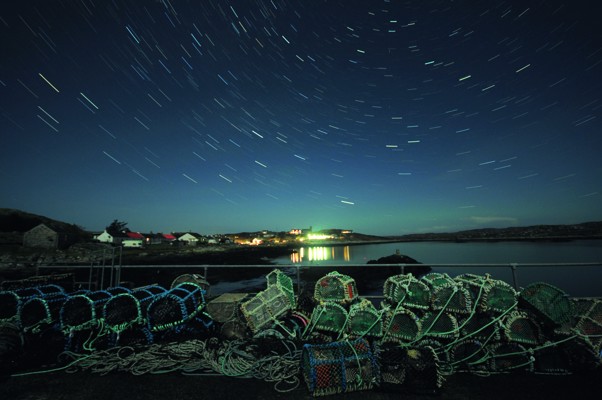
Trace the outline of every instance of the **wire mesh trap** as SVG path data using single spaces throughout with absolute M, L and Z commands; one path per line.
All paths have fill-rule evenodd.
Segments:
M 385 282 L 383 288 L 383 295 L 388 302 L 394 307 L 401 303 L 404 307 L 427 310 L 430 306 L 430 289 L 425 283 L 417 279 L 411 274 L 400 274 L 388 278 Z
M 422 324 L 414 312 L 411 311 L 402 307 L 398 307 L 394 310 L 386 311 L 383 332 L 383 341 L 388 341 L 411 342 L 419 338 L 422 332 Z
M 519 297 L 520 302 L 527 308 L 538 314 L 538 316 L 547 322 L 554 325 L 561 325 L 562 323 L 570 321 L 573 312 L 572 303 L 565 292 L 549 284 L 541 282 L 537 282 L 529 285 L 520 292 Z
M 296 306 L 296 300 L 294 292 L 294 288 L 292 280 L 288 275 L 277 269 L 275 269 L 269 273 L 266 277 L 268 287 L 274 285 L 278 287 L 283 293 L 285 293 L 289 301 L 291 309 L 294 309 Z
M 349 310 L 348 317 L 347 330 L 350 336 L 355 337 L 360 337 L 367 336 L 373 338 L 377 338 L 382 336 L 383 329 L 382 318 L 382 313 L 379 313 L 371 302 L 367 299 L 361 299 L 360 301 L 351 305 Z
M 250 296 L 246 293 L 225 293 L 207 303 L 206 311 L 213 319 L 215 321 L 219 323 L 224 323 L 239 317 L 240 304 Z
M 459 331 L 457 319 L 453 314 L 444 312 L 426 312 L 421 319 L 422 329 L 423 327 L 422 335 L 443 339 L 455 339 L 459 337 Z
M 105 302 L 109 300 L 112 296 L 108 291 L 100 290 L 84 294 L 72 295 L 62 305 L 59 318 L 62 331 L 78 331 L 90 328 L 98 323 L 98 318 L 102 316 L 102 308 Z
M 16 292 L 12 291 L 2 291 L 0 294 L 0 323 L 10 322 L 18 317 L 18 311 L 20 303 L 20 297 Z
M 19 310 L 19 319 L 21 322 L 22 327 L 25 332 L 32 330 L 44 324 L 52 324 L 59 320 L 60 312 L 61 307 L 68 298 L 68 296 L 62 293 L 58 293 L 44 297 L 33 297 L 23 303 Z
M 277 285 L 271 285 L 266 289 L 256 294 L 255 296 L 241 304 L 240 309 L 250 328 L 255 334 L 261 329 L 272 324 L 279 318 L 291 310 L 291 306 L 289 298 L 285 292 Z
M 487 346 L 490 354 L 489 365 L 489 370 L 496 372 L 514 372 L 523 371 L 532 372 L 534 368 L 534 358 L 524 346 L 518 343 L 497 343 Z
M 502 320 L 503 332 L 508 341 L 526 344 L 534 345 L 541 342 L 541 330 L 532 317 L 531 319 L 527 313 L 518 311 L 514 311 L 509 314 Z
M 174 328 L 175 329 L 181 328 L 182 324 L 194 317 L 197 313 L 201 311 L 205 305 L 204 292 L 200 286 L 190 282 L 184 282 L 160 296 L 155 296 L 148 306 L 147 311 L 147 321 L 149 329 L 153 332 L 162 331 Z
M 441 310 L 458 314 L 468 314 L 471 312 L 472 302 L 469 292 L 456 282 L 448 282 L 440 284 L 431 288 L 431 301 L 432 309 L 436 311 Z
M 339 333 L 343 332 L 348 318 L 348 311 L 341 305 L 334 302 L 324 302 L 317 305 L 314 309 L 311 316 L 310 325 L 311 329 L 315 329 L 323 331 Z
M 368 343 L 364 338 L 353 341 L 336 342 L 322 345 L 314 345 L 308 344 L 304 345 L 302 355 L 302 370 L 305 381 L 309 390 L 313 396 L 321 396 L 370 389 L 379 382 L 380 375 L 375 356 Z
M 335 302 L 343 304 L 348 304 L 357 298 L 358 292 L 355 280 L 349 276 L 341 274 L 336 271 L 334 271 L 319 279 L 316 283 L 314 290 L 314 298 L 316 302 L 329 301 Z
M 462 274 L 453 279 L 464 286 L 470 293 L 472 301 L 477 304 L 476 310 L 482 312 L 486 312 L 503 313 L 516 305 L 517 297 L 517 292 L 510 285 L 503 281 L 493 279 L 488 275 L 483 276 L 471 274 Z

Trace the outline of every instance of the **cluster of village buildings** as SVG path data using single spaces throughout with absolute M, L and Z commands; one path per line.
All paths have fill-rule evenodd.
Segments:
M 164 244 L 180 244 L 193 245 L 204 244 L 233 243 L 229 237 L 224 235 L 216 236 L 207 236 L 192 232 L 180 233 L 151 233 L 145 234 L 138 232 L 127 231 L 116 234 L 111 234 L 106 230 L 101 233 L 94 236 L 94 240 L 104 243 L 108 243 L 118 245 L 125 247 L 141 247 L 149 245 Z

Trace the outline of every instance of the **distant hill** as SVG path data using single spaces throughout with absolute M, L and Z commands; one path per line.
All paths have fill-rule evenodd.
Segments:
M 88 235 L 85 231 L 76 225 L 56 220 L 46 217 L 21 211 L 16 209 L 0 208 L 0 232 L 5 233 L 23 233 L 42 223 L 57 231 L 68 233 L 83 238 Z
M 602 221 L 596 221 L 577 224 L 559 225 L 537 225 L 521 227 L 493 228 L 474 229 L 448 233 L 431 233 L 411 234 L 393 237 L 396 239 L 403 240 L 449 240 L 453 241 L 474 240 L 534 240 L 557 239 L 602 239 Z

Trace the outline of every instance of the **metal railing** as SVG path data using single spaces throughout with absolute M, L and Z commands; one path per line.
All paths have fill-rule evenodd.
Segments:
M 210 269 L 295 269 L 297 288 L 298 292 L 302 284 L 301 271 L 308 270 L 342 268 L 384 268 L 388 267 L 399 268 L 399 273 L 403 273 L 412 268 L 422 268 L 426 267 L 437 268 L 442 267 L 447 268 L 468 270 L 478 268 L 485 268 L 506 269 L 511 271 L 512 284 L 515 289 L 519 290 L 518 275 L 520 270 L 539 268 L 584 267 L 593 268 L 598 267 L 602 268 L 602 262 L 547 263 L 451 263 L 417 264 L 404 263 L 390 264 L 347 264 L 343 263 L 335 264 L 238 264 L 217 265 L 213 264 L 181 265 L 121 265 L 121 253 L 115 253 L 112 262 L 93 263 L 89 265 L 59 266 L 41 266 L 37 268 L 89 269 L 88 289 L 94 286 L 98 289 L 113 286 L 118 286 L 121 282 L 122 271 L 126 270 L 149 269 L 170 269 L 203 271 L 202 275 L 207 280 L 211 279 Z M 105 284 L 105 272 L 109 275 Z M 97 281 L 93 282 L 94 271 Z M 119 262 L 114 261 L 118 257 Z M 602 297 L 602 288 L 600 295 Z

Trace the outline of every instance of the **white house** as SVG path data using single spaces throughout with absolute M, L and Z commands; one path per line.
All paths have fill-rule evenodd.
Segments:
M 143 242 L 145 242 L 141 239 L 125 239 L 121 242 L 124 248 L 125 247 L 136 248 L 140 248 L 143 246 Z
M 184 242 L 185 244 L 190 245 L 196 245 L 199 243 L 199 239 L 196 235 L 189 232 L 182 235 L 183 236 L 178 237 L 178 241 Z
M 120 244 L 125 238 L 124 236 L 114 236 L 109 233 L 105 230 L 105 231 L 95 237 L 95 239 L 99 241 L 99 242 L 108 243 Z

